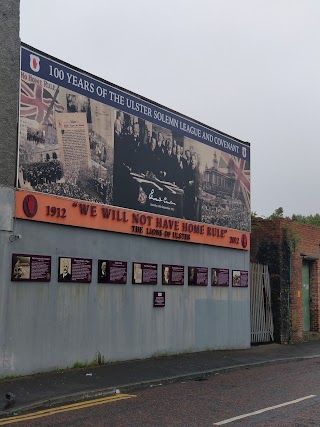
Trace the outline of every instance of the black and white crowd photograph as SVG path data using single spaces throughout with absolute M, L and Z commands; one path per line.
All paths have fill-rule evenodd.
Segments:
M 21 91 L 21 110 L 19 152 L 18 184 L 20 188 L 45 193 L 87 201 L 108 204 L 112 204 L 113 187 L 113 137 L 112 108 L 89 98 L 62 88 L 44 91 L 40 84 L 28 82 L 22 78 Z M 89 150 L 89 158 L 87 162 L 81 162 L 72 163 L 72 153 L 70 149 L 59 143 L 57 136 L 57 125 L 60 113 L 68 113 L 72 119 L 72 113 L 82 113 L 87 127 Z M 65 161 L 69 154 L 69 162 Z M 74 152 L 78 151 L 74 147 Z
M 167 129 L 122 112 L 117 110 L 114 126 L 114 201 L 116 205 L 182 218 L 184 214 L 189 219 L 196 219 L 196 211 L 195 196 L 198 179 L 195 154 L 188 153 L 188 157 L 184 157 L 183 137 L 173 135 L 171 131 Z
M 114 193 L 113 200 L 116 205 L 161 214 L 247 231 L 250 229 L 250 186 L 249 165 L 227 154 L 201 143 L 159 126 L 118 110 L 114 122 Z

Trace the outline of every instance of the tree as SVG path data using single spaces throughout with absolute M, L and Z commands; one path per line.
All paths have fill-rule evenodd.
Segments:
M 305 216 L 298 214 L 293 214 L 291 219 L 296 222 L 302 223 L 304 224 L 316 226 L 320 226 L 320 214 L 311 215 Z
M 283 218 L 284 212 L 282 207 L 280 207 L 276 209 L 273 214 L 269 216 L 269 219 L 274 219 Z

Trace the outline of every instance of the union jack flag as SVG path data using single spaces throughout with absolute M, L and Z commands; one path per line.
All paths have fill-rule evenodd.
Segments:
M 219 171 L 220 169 L 221 165 L 223 169 L 227 169 L 228 173 L 233 174 L 235 178 L 235 182 L 233 194 L 234 198 L 240 198 L 244 203 L 248 210 L 250 207 L 250 173 L 249 162 L 243 159 L 230 155 L 226 153 L 221 153 L 221 157 L 219 167 Z
M 46 118 L 46 122 L 53 123 L 53 112 L 61 112 L 65 109 L 56 99 L 58 89 L 53 93 L 49 90 L 36 83 L 28 83 L 21 79 L 20 107 L 20 115 L 27 118 L 35 120 L 41 124 Z

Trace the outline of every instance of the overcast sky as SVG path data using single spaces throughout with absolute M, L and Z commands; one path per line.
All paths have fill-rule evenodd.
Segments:
M 320 212 L 319 181 L 320 137 L 320 0 L 123 0 L 119 1 L 103 0 L 21 0 L 21 40 L 49 54 L 197 120 L 251 144 L 251 180 L 252 210 L 266 217 L 281 205 L 286 215 L 295 213 L 310 214 Z

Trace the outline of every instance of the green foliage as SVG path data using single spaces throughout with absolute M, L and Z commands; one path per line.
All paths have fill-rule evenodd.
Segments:
M 81 368 L 89 366 L 88 365 L 88 363 L 76 362 L 75 362 L 72 367 L 73 369 L 77 369 Z
M 284 211 L 282 207 L 280 207 L 275 210 L 273 214 L 268 217 L 268 219 L 272 219 L 287 218 L 292 220 L 293 221 L 304 224 L 309 225 L 316 226 L 320 227 L 320 214 L 310 215 L 305 216 L 300 214 L 293 214 L 291 218 L 289 217 L 285 217 L 284 215 Z M 251 217 L 254 218 L 254 212 Z
M 291 252 L 295 252 L 299 243 L 300 239 L 300 235 L 296 233 L 286 225 L 283 227 L 284 237 L 284 241 L 287 245 Z
M 320 214 L 311 215 L 305 216 L 298 214 L 294 214 L 291 219 L 296 222 L 309 225 L 318 226 L 319 228 L 320 224 Z
M 98 352 L 95 359 L 93 361 L 79 362 L 78 361 L 73 364 L 72 367 L 73 369 L 77 369 L 87 367 L 101 365 L 108 363 L 105 360 L 104 356 L 102 356 L 100 352 Z
M 8 381 L 10 380 L 14 380 L 20 377 L 18 376 L 20 375 L 13 374 L 11 375 L 0 377 L 0 380 L 4 380 Z
M 284 216 L 284 211 L 282 207 L 280 207 L 276 209 L 273 214 L 269 216 L 269 219 L 274 219 L 283 218 Z

